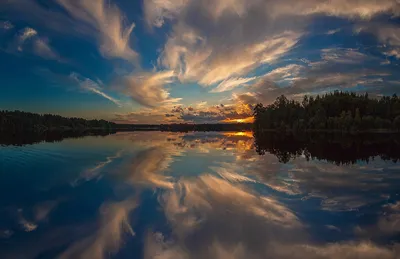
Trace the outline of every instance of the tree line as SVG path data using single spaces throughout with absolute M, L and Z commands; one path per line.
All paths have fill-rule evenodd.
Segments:
M 210 124 L 189 124 L 185 123 L 179 124 L 163 124 L 159 125 L 151 124 L 118 124 L 104 120 L 88 120 L 81 118 L 77 118 L 73 117 L 69 118 L 51 114 L 41 114 L 19 111 L 0 111 L 0 131 L 15 132 L 25 132 L 29 131 L 34 132 L 42 132 L 56 130 L 71 130 L 75 131 L 92 130 L 107 130 L 130 131 L 147 131 L 151 130 L 160 131 L 173 131 L 178 132 L 201 131 L 233 131 L 252 130 L 252 123 Z
M 350 131 L 364 131 L 384 129 L 389 130 L 400 130 L 400 99 L 395 93 L 392 97 L 384 96 L 380 98 L 371 98 L 367 94 L 358 95 L 354 93 L 335 91 L 335 92 L 323 95 L 318 95 L 314 97 L 305 95 L 301 101 L 289 100 L 283 95 L 279 96 L 272 104 L 265 106 L 261 103 L 254 106 L 254 129 L 258 131 L 267 129 L 300 131 L 305 130 L 327 130 Z
M 58 115 L 46 114 L 39 114 L 27 112 L 19 111 L 0 111 L 0 131 L 17 132 L 31 131 L 38 132 L 43 132 L 49 130 L 77 130 L 96 129 L 100 129 L 109 130 L 115 128 L 117 124 L 104 120 L 88 120 L 80 118 L 70 117 L 72 118 L 63 117 Z

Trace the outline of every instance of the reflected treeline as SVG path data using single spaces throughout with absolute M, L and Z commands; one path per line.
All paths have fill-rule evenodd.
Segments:
M 33 132 L 25 132 L 24 134 L 11 132 L 2 132 L 0 135 L 0 145 L 10 145 L 19 146 L 33 144 L 43 142 L 59 142 L 65 139 L 70 138 L 82 138 L 88 136 L 105 136 L 116 133 L 116 131 L 96 130 L 91 130 L 89 131 L 46 131 L 41 133 Z
M 358 134 L 354 135 L 350 134 L 324 133 L 285 134 L 281 134 L 272 132 L 265 132 L 263 133 L 254 133 L 256 150 L 258 154 L 263 155 L 267 152 L 276 155 L 280 162 L 286 163 L 295 158 L 301 156 L 305 156 L 307 160 L 311 159 L 324 160 L 334 163 L 338 165 L 343 164 L 353 164 L 360 160 L 368 162 L 378 155 L 384 160 L 390 160 L 394 162 L 398 162 L 400 158 L 400 134 Z

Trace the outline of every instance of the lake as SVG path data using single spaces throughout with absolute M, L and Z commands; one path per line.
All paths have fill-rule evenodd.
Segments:
M 50 142 L 17 138 L 8 139 L 0 147 L 0 258 L 62 258 L 122 258 L 168 259 L 201 258 L 275 258 L 280 259 L 299 258 L 380 258 L 400 258 L 400 163 L 400 145 L 397 137 L 345 136 L 279 136 L 272 134 L 258 136 L 255 142 L 252 132 L 201 132 L 179 133 L 155 132 L 120 132 L 108 135 L 61 138 L 52 138 Z

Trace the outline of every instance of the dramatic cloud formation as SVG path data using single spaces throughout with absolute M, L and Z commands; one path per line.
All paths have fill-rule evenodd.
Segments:
M 117 6 L 108 4 L 103 0 L 91 1 L 56 0 L 58 3 L 65 8 L 72 17 L 90 26 L 97 31 L 97 39 L 99 42 L 99 47 L 102 54 L 107 57 L 125 59 L 133 62 L 137 57 L 138 53 L 131 49 L 129 45 L 130 36 L 135 26 L 133 23 L 127 27 L 123 26 L 123 17 Z
M 138 53 L 132 49 L 129 43 L 131 34 L 135 26 L 133 22 L 128 26 L 124 26 L 124 17 L 119 8 L 114 4 L 107 3 L 103 0 L 95 1 L 85 1 L 55 0 L 53 1 L 66 11 L 68 15 L 64 13 L 52 11 L 35 1 L 27 1 L 18 0 L 16 1 L 8 1 L 0 4 L 0 10 L 4 9 L 13 14 L 18 14 L 13 17 L 15 19 L 26 19 L 29 21 L 41 26 L 45 25 L 59 33 L 81 34 L 82 37 L 89 36 L 94 37 L 97 41 L 99 49 L 103 56 L 110 58 L 121 58 L 136 63 L 138 57 Z
M 307 241 L 303 226 L 296 216 L 286 207 L 273 199 L 254 195 L 241 185 L 234 185 L 222 179 L 209 175 L 203 175 L 194 180 L 182 180 L 173 192 L 166 193 L 162 197 L 163 206 L 166 216 L 173 228 L 173 237 L 169 240 L 161 233 L 150 233 L 146 243 L 145 258 L 263 258 L 267 257 L 284 259 L 289 258 L 322 258 L 331 259 L 340 257 L 350 259 L 362 257 L 371 259 L 378 257 L 390 259 L 395 258 L 399 251 L 397 246 L 389 247 L 381 247 L 369 242 L 337 243 L 322 245 L 314 245 Z M 248 181 L 248 178 L 235 178 L 233 182 Z M 243 219 L 248 224 L 242 225 Z M 234 176 L 230 175 L 230 180 Z
M 164 85 L 174 82 L 172 80 L 175 76 L 173 71 L 162 71 L 164 72 L 152 73 L 141 73 L 133 75 L 128 76 L 120 80 L 119 82 L 122 86 L 122 90 L 125 94 L 129 96 L 138 103 L 148 107 L 152 107 L 160 105 L 161 103 L 174 102 L 179 101 L 179 99 L 173 99 L 169 98 L 169 93 L 164 89 Z
M 3 15 L 0 24 L 2 39 L 0 43 L 2 54 L 12 54 L 19 59 L 11 70 L 16 70 L 26 64 L 29 68 L 24 73 L 47 66 L 46 60 L 57 61 L 57 66 L 51 69 L 65 75 L 75 72 L 90 78 L 99 78 L 104 84 L 86 89 L 119 105 L 112 92 L 127 104 L 123 110 L 99 111 L 99 116 L 117 114 L 115 121 L 135 123 L 206 122 L 239 122 L 250 121 L 250 112 L 238 112 L 245 106 L 249 108 L 257 102 L 269 103 L 282 94 L 295 98 L 338 90 L 368 92 L 376 96 L 391 95 L 396 92 L 400 78 L 397 72 L 400 59 L 399 21 L 400 7 L 397 0 L 335 0 L 331 1 L 309 0 L 300 1 L 294 0 L 145 0 L 137 1 L 115 0 L 108 1 L 68 0 L 33 1 L 15 0 L 0 2 L 0 10 Z M 230 114 L 215 109 L 220 103 L 236 111 Z M 178 114 L 171 112 L 171 106 L 181 106 L 186 109 Z M 26 60 L 35 57 L 36 66 Z M 82 109 L 93 110 L 85 104 Z M 201 107 L 196 104 L 208 102 Z

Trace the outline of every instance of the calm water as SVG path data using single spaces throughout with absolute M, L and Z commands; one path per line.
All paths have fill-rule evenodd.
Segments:
M 254 148 L 252 133 L 197 133 L 129 132 L 103 136 L 88 136 L 76 139 L 72 138 L 53 143 L 40 143 L 18 146 L 4 145 L 0 147 L 0 258 L 130 258 L 155 258 L 160 259 L 207 258 L 286 258 L 400 258 L 400 166 L 392 155 L 396 153 L 396 146 L 380 156 L 373 150 L 370 156 L 364 152 L 369 149 L 361 145 L 342 150 L 332 143 L 323 147 L 311 145 L 305 150 L 290 140 L 279 146 L 275 140 L 262 140 L 270 146 Z

